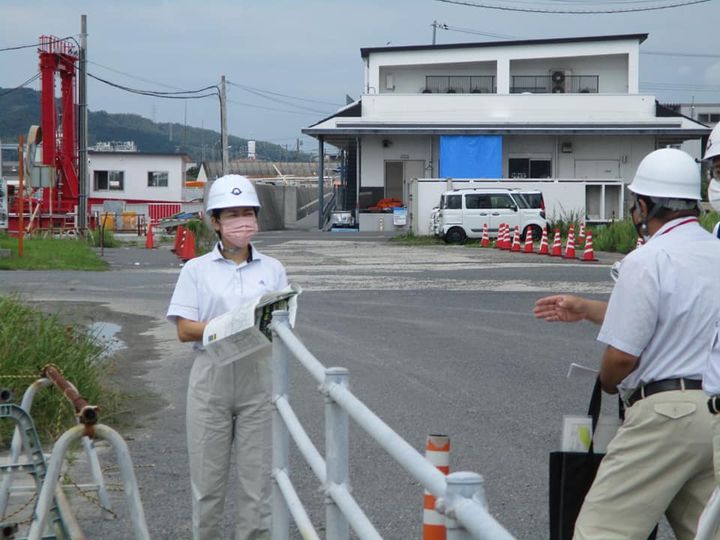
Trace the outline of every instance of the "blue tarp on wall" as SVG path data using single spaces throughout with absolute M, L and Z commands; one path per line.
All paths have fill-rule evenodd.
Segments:
M 440 176 L 446 178 L 502 178 L 502 137 L 498 135 L 482 135 L 476 136 L 448 135 L 440 137 L 440 150 L 439 154 L 440 168 Z

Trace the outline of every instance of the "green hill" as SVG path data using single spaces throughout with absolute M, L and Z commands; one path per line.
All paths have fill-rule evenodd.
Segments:
M 88 115 L 89 146 L 101 141 L 134 141 L 141 152 L 185 153 L 191 156 L 192 161 L 217 160 L 219 133 L 212 130 L 187 126 L 177 123 L 156 123 L 139 115 L 131 114 L 111 114 L 104 111 L 90 111 Z M 5 94 L 7 90 L 0 88 L 0 139 L 6 142 L 15 141 L 19 134 L 27 134 L 30 125 L 40 123 L 40 93 L 34 90 L 24 88 Z M 310 155 L 287 150 L 279 145 L 260 141 L 256 141 L 256 154 L 259 159 L 271 161 L 310 161 Z M 230 135 L 227 142 L 233 148 L 231 158 L 235 158 L 236 154 L 242 157 L 247 156 L 247 139 Z

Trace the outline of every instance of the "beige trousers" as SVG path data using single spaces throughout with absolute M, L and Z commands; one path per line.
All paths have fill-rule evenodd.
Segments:
M 186 418 L 193 508 L 193 540 L 221 540 L 224 504 L 229 479 L 237 482 L 235 525 L 235 540 L 253 540 L 270 539 L 270 463 L 271 445 L 270 362 L 268 358 L 242 359 L 224 366 L 218 366 L 204 353 L 200 353 L 194 361 L 189 381 Z M 230 465 L 233 445 L 235 446 L 236 474 L 232 474 Z
M 576 522 L 574 540 L 646 540 L 656 523 L 665 514 L 678 540 L 690 540 L 694 538 L 699 517 L 715 486 L 712 455 L 711 416 L 707 408 L 707 396 L 700 390 L 660 392 L 637 402 L 626 410 L 626 419 L 611 442 Z

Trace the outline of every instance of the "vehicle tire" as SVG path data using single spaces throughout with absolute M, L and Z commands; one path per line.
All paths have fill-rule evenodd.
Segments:
M 445 243 L 458 244 L 463 244 L 467 240 L 467 236 L 464 230 L 460 227 L 453 227 L 445 234 L 444 239 Z
M 533 240 L 537 241 L 541 239 L 542 235 L 542 228 L 537 225 L 527 225 L 523 231 L 523 235 L 522 236 L 524 240 L 527 236 L 529 230 L 531 232 Z

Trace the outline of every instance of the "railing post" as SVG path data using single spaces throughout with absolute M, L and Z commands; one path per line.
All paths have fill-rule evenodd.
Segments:
M 445 513 L 445 524 L 447 532 L 447 540 L 473 540 L 472 535 L 458 522 L 454 518 L 453 508 L 456 503 L 461 502 L 461 499 L 468 499 L 473 498 L 484 506 L 487 506 L 484 491 L 484 481 L 481 475 L 471 472 L 456 472 L 447 476 L 447 484 L 446 495 L 444 503 Z
M 326 450 L 326 479 L 327 487 L 336 484 L 346 486 L 349 491 L 348 470 L 349 422 L 348 415 L 327 393 L 325 398 Z M 347 519 L 332 498 L 327 493 L 325 498 L 326 510 L 326 538 L 336 540 L 349 540 L 349 527 Z M 325 370 L 325 389 L 337 384 L 337 385 L 348 386 L 349 372 L 344 368 L 333 367 Z
M 288 349 L 273 327 L 272 358 L 272 400 L 273 404 L 272 421 L 272 469 L 273 473 L 272 494 L 272 540 L 287 540 L 289 536 L 289 510 L 275 475 L 275 471 L 283 470 L 289 473 L 289 437 L 288 430 L 275 404 L 279 398 L 286 397 L 288 390 Z M 285 311 L 274 311 L 272 326 L 280 325 L 289 326 L 289 313 Z

